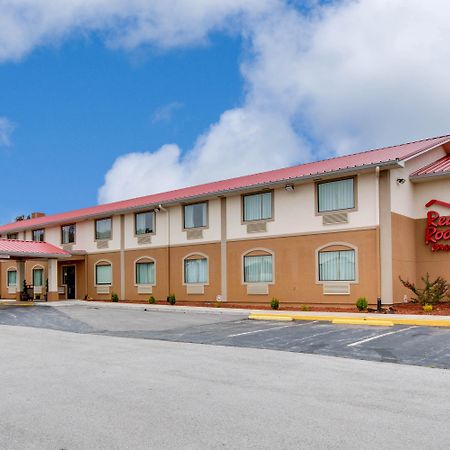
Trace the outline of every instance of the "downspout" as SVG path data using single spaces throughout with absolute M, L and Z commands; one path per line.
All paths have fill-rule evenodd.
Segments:
M 376 268 L 377 292 L 377 303 L 379 298 L 381 300 L 381 249 L 380 228 L 381 224 L 380 211 L 380 168 L 378 165 L 375 169 L 375 204 L 376 230 L 376 257 L 377 261 Z

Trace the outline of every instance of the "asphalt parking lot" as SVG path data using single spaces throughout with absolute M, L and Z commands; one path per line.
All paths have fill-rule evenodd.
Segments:
M 24 326 L 87 334 L 224 346 L 254 348 L 342 357 L 347 358 L 450 369 L 450 329 L 412 326 L 376 327 L 370 326 L 336 325 L 326 322 L 265 322 L 248 320 L 246 311 L 241 314 L 230 314 L 221 310 L 221 314 L 173 312 L 165 312 L 150 310 L 73 305 L 69 306 L 13 308 L 0 309 L 0 325 Z

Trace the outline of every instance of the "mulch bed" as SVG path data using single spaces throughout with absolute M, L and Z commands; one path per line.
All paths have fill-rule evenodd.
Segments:
M 406 303 L 404 304 L 396 304 L 389 308 L 383 308 L 385 314 L 400 314 L 435 315 L 450 315 L 450 303 L 440 303 L 434 306 L 432 312 L 425 313 L 420 304 L 414 303 Z M 199 307 L 233 308 L 251 310 L 255 309 L 264 310 L 271 310 L 270 305 L 245 304 L 237 303 L 223 302 L 219 304 L 215 302 L 194 302 L 178 301 L 174 307 L 180 306 Z M 321 306 L 310 306 L 307 311 L 314 312 L 346 312 L 355 313 L 360 312 L 356 307 L 348 306 L 343 307 Z M 301 305 L 286 305 L 280 304 L 279 311 L 301 311 Z M 131 301 L 125 300 L 118 303 L 149 304 L 145 301 Z M 156 305 L 169 305 L 164 301 L 158 301 Z M 111 300 L 94 300 L 96 301 L 111 302 Z M 368 311 L 363 311 L 360 313 L 377 312 L 370 310 Z

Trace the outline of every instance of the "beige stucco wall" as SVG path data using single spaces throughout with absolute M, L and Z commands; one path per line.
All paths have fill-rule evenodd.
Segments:
M 376 304 L 378 280 L 376 276 L 377 254 L 377 242 L 376 229 L 371 230 L 351 231 L 330 234 L 317 234 L 283 238 L 242 240 L 228 243 L 228 270 L 229 276 L 228 293 L 229 301 L 247 303 L 259 303 L 268 304 L 272 297 L 276 297 L 283 303 L 290 303 L 299 305 L 303 303 L 330 304 L 338 305 L 349 304 L 355 304 L 358 297 L 365 296 L 371 304 Z M 351 285 L 351 295 L 323 295 L 323 285 L 316 282 L 318 268 L 316 258 L 316 249 L 334 242 L 341 242 L 349 244 L 357 248 L 358 258 L 358 282 Z M 243 267 L 242 258 L 244 254 L 255 248 L 263 248 L 273 252 L 275 264 L 275 283 L 269 285 L 269 295 L 248 295 L 243 279 Z
M 315 196 L 315 182 L 296 184 L 294 191 L 287 191 L 283 188 L 274 190 L 274 203 L 273 220 L 268 222 L 266 232 L 248 234 L 246 224 L 242 222 L 242 204 L 241 195 L 235 195 L 227 198 L 227 238 L 231 240 L 264 237 L 289 235 L 294 234 L 333 231 L 342 231 L 350 229 L 365 227 L 375 227 L 378 223 L 376 212 L 373 206 L 376 201 L 376 183 L 375 172 L 357 176 L 357 210 L 348 212 L 348 224 L 324 225 L 322 216 L 316 214 Z
M 404 216 L 415 218 L 425 217 L 426 213 L 424 205 L 427 201 L 437 196 L 448 195 L 450 188 L 450 180 L 441 182 L 435 181 L 430 181 L 418 183 L 414 183 L 409 180 L 409 175 L 424 166 L 446 155 L 446 151 L 441 146 L 431 151 L 406 162 L 404 168 L 395 169 L 390 172 L 391 196 L 391 211 Z M 397 178 L 402 178 L 407 181 L 403 184 L 397 184 Z

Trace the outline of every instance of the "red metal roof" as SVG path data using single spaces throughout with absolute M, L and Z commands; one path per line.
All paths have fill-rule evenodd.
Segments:
M 0 239 L 0 256 L 3 255 L 19 257 L 21 256 L 26 257 L 48 258 L 53 257 L 53 258 L 62 257 L 69 257 L 71 254 L 51 244 L 44 242 L 39 242 L 19 240 Z
M 450 155 L 447 155 L 436 161 L 426 166 L 419 169 L 410 175 L 410 179 L 418 178 L 422 178 L 426 177 L 450 174 Z
M 194 198 L 211 195 L 225 194 L 230 191 L 246 189 L 279 182 L 288 182 L 294 180 L 333 173 L 345 170 L 358 169 L 368 166 L 392 163 L 400 161 L 450 141 L 450 135 L 447 135 L 379 149 L 370 150 L 362 152 L 270 171 L 180 189 L 96 206 L 48 216 L 31 219 L 0 226 L 0 233 L 47 226 L 57 224 L 68 223 L 93 217 L 105 216 L 120 212 L 159 205 L 171 202 L 184 201 Z

